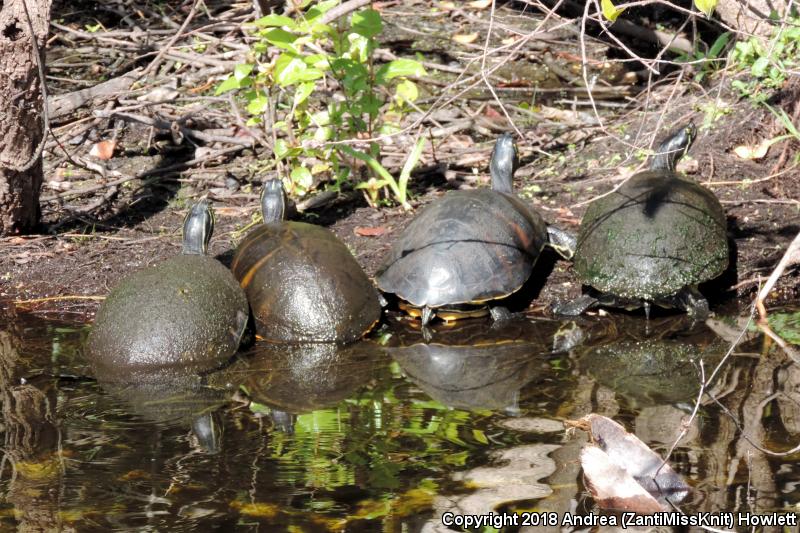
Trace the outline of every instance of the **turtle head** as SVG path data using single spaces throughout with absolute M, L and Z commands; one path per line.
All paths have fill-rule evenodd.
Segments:
M 492 180 L 492 189 L 499 192 L 509 193 L 513 193 L 513 176 L 519 165 L 519 160 L 517 147 L 515 142 L 511 133 L 503 133 L 498 139 L 492 152 L 490 164 L 490 173 Z
M 265 224 L 283 220 L 285 215 L 287 200 L 283 184 L 281 179 L 270 179 L 265 181 L 261 194 L 260 200 L 263 220 Z
M 690 122 L 674 132 L 665 140 L 660 145 L 650 164 L 650 170 L 665 170 L 674 171 L 678 162 L 688 151 L 696 137 L 697 131 L 693 122 Z
M 215 220 L 214 215 L 208 200 L 204 198 L 196 203 L 191 207 L 184 220 L 183 229 L 183 253 L 202 255 L 206 254 L 209 241 L 213 232 Z

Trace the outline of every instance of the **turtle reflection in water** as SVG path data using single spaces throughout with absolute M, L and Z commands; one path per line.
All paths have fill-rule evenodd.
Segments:
M 252 402 L 265 405 L 271 409 L 270 415 L 278 428 L 288 432 L 292 431 L 295 415 L 307 413 L 315 410 L 332 406 L 349 397 L 360 387 L 368 383 L 376 370 L 378 360 L 382 355 L 382 347 L 367 341 L 361 341 L 344 346 L 328 343 L 314 343 L 287 345 L 279 345 L 267 343 L 257 343 L 249 353 L 247 359 L 236 366 L 235 372 L 242 373 L 243 386 Z
M 728 350 L 728 344 L 704 324 L 692 322 L 691 318 L 684 315 L 660 318 L 655 324 L 644 319 L 630 316 L 617 316 L 610 323 L 607 340 L 591 341 L 578 350 L 577 365 L 580 370 L 631 403 L 630 407 L 636 409 L 665 404 L 680 404 L 691 405 L 696 398 L 701 384 L 699 362 L 701 358 L 708 374 Z
M 207 376 L 199 376 L 192 367 L 172 367 L 149 370 L 145 369 L 115 368 L 102 365 L 94 365 L 93 370 L 100 386 L 112 396 L 122 402 L 130 412 L 149 422 L 166 425 L 189 427 L 200 448 L 208 454 L 215 454 L 221 451 L 222 441 L 222 425 L 216 412 L 232 398 L 237 386 L 229 381 L 236 376 L 223 369 Z
M 415 322 L 395 321 L 392 325 L 394 334 L 387 351 L 399 364 L 408 378 L 433 399 L 447 406 L 463 409 L 506 409 L 511 415 L 518 411 L 519 391 L 529 382 L 551 370 L 548 357 L 552 352 L 550 348 L 554 334 L 560 325 L 556 322 L 534 322 L 522 319 L 515 319 L 492 324 L 477 319 L 454 325 L 441 324 L 433 328 L 427 327 L 419 328 Z
M 661 144 L 647 171 L 634 175 L 615 191 L 597 199 L 590 204 L 582 220 L 574 255 L 574 270 L 582 282 L 591 287 L 591 292 L 556 308 L 558 313 L 575 316 L 596 305 L 608 305 L 631 309 L 643 306 L 648 317 L 651 304 L 685 309 L 689 314 L 702 319 L 708 314 L 708 304 L 697 288 L 698 284 L 714 279 L 727 269 L 729 258 L 726 217 L 720 202 L 710 190 L 675 171 L 676 163 L 688 150 L 696 135 L 695 126 L 690 122 Z

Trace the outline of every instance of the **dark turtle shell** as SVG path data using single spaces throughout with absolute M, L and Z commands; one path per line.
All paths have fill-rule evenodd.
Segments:
M 668 170 L 651 170 L 634 175 L 616 191 L 591 203 L 581 223 L 574 260 L 574 268 L 582 282 L 606 293 L 625 298 L 653 301 L 675 295 L 682 289 L 715 278 L 727 268 L 729 255 L 726 228 L 726 218 L 720 202 L 710 190 L 691 180 Z
M 539 214 L 516 196 L 489 189 L 450 192 L 423 210 L 402 232 L 392 247 L 386 260 L 378 272 L 377 285 L 383 292 L 392 293 L 416 306 L 438 307 L 461 304 L 478 304 L 510 295 L 520 289 L 529 277 L 536 261 L 547 240 L 546 225 Z
M 88 340 L 87 351 L 93 363 L 120 368 L 141 367 L 158 367 L 178 365 L 192 368 L 196 371 L 213 369 L 231 357 L 237 349 L 246 326 L 248 317 L 246 297 L 229 271 L 215 259 L 202 255 L 180 255 L 138 272 L 125 279 L 111 291 L 98 312 Z
M 254 315 L 257 332 L 267 340 L 282 342 L 347 342 L 355 340 L 366 334 L 380 318 L 381 308 L 376 290 L 346 246 L 329 230 L 315 225 L 299 222 L 279 221 L 261 225 L 248 234 L 236 250 L 231 269 L 245 291 Z

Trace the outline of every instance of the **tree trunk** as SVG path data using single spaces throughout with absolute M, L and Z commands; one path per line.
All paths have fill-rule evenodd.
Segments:
M 0 235 L 5 235 L 30 231 L 38 224 L 40 214 L 39 203 L 39 193 L 43 179 L 41 156 L 39 149 L 44 136 L 42 114 L 44 102 L 39 71 L 38 51 L 44 48 L 48 32 L 51 0 L 0 0 Z

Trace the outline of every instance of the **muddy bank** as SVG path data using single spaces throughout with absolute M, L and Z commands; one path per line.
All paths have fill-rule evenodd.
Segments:
M 767 277 L 800 227 L 800 174 L 794 165 L 795 141 L 776 143 L 761 161 L 745 161 L 732 152 L 739 145 L 753 146 L 783 133 L 769 112 L 730 92 L 730 81 L 723 78 L 701 86 L 677 71 L 667 72 L 654 84 L 643 80 L 636 68 L 610 59 L 620 52 L 608 43 L 589 37 L 582 51 L 572 21 L 555 18 L 546 23 L 532 11 L 522 15 L 507 6 L 497 10 L 492 28 L 481 10 L 420 11 L 419 28 L 410 27 L 408 7 L 390 4 L 381 12 L 386 25 L 379 57 L 421 54 L 430 75 L 417 81 L 421 92 L 419 105 L 432 111 L 409 113 L 405 123 L 419 122 L 430 139 L 410 184 L 414 212 L 390 206 L 372 207 L 351 184 L 320 202 L 309 201 L 325 184 L 298 201 L 303 208 L 300 219 L 330 227 L 349 247 L 370 276 L 397 234 L 419 208 L 452 189 L 488 186 L 487 164 L 492 142 L 501 131 L 518 129 L 523 163 L 514 180 L 517 192 L 538 208 L 548 222 L 575 231 L 589 201 L 644 166 L 648 149 L 670 129 L 694 119 L 701 134 L 679 169 L 713 189 L 726 208 L 735 255 L 730 271 L 703 290 L 713 303 L 749 304 L 761 280 Z M 248 136 L 226 100 L 209 97 L 217 80 L 236 63 L 219 43 L 238 43 L 242 22 L 253 18 L 248 10 L 221 4 L 192 20 L 193 35 L 210 44 L 192 50 L 194 62 L 167 53 L 151 85 L 117 93 L 111 100 L 89 101 L 52 121 L 62 145 L 49 140 L 44 154 L 46 189 L 42 193 L 43 221 L 40 235 L 0 238 L 0 299 L 3 305 L 44 313 L 70 314 L 88 320 L 110 288 L 127 274 L 180 252 L 180 225 L 189 203 L 205 194 L 214 201 L 218 226 L 209 251 L 226 263 L 257 211 L 257 194 L 263 179 L 280 175 L 269 163 L 272 151 L 235 144 Z M 78 7 L 61 20 L 47 56 L 52 75 L 67 74 L 52 91 L 64 95 L 101 73 L 113 78 L 148 64 L 139 57 L 136 46 L 119 46 L 114 57 L 96 55 L 96 50 L 78 45 L 104 40 L 103 34 L 80 31 L 92 11 Z M 531 297 L 533 310 L 546 310 L 551 304 L 577 295 L 581 289 L 566 262 L 545 255 L 535 273 L 544 283 Z M 477 76 L 467 92 L 459 74 L 474 76 L 481 46 L 440 37 L 452 34 L 483 43 L 489 29 L 493 46 L 528 35 L 515 50 L 490 57 L 494 95 Z M 382 146 L 382 163 L 396 174 L 415 138 L 401 135 Z M 76 156 L 92 162 L 90 151 L 99 142 L 114 139 L 114 157 L 99 163 L 104 174 L 74 165 Z M 799 298 L 797 268 L 779 280 L 772 305 Z M 124 20 L 105 12 L 101 21 L 116 43 L 137 37 Z M 593 106 L 581 84 L 580 54 L 588 54 L 591 73 L 598 80 Z M 796 116 L 798 90 L 789 84 L 771 102 Z M 184 127 L 192 142 L 177 139 L 159 121 Z M 158 85 L 173 92 L 170 101 L 147 102 Z M 162 27 L 152 38 L 168 41 L 176 30 Z M 164 23 L 154 15 L 142 14 L 155 29 Z M 109 111 L 119 107 L 131 110 L 125 119 Z M 177 11 L 170 15 L 180 22 L 187 14 Z M 182 85 L 173 88 L 167 83 L 177 78 Z
M 101 226 L 76 223 L 51 235 L 5 238 L 0 241 L 0 298 L 10 305 L 41 312 L 72 313 L 89 317 L 107 292 L 122 276 L 180 252 L 180 226 L 185 213 L 185 206 L 169 205 L 146 215 L 141 211 Z M 768 163 L 743 162 L 730 153 L 732 146 L 753 141 L 758 131 L 741 129 L 742 116 L 733 116 L 700 135 L 682 169 L 711 188 L 721 200 L 728 214 L 729 234 L 736 248 L 735 266 L 720 281 L 704 288 L 708 297 L 717 303 L 733 300 L 746 307 L 757 289 L 759 280 L 767 277 L 800 227 L 800 208 L 794 198 L 800 197 L 800 175 L 791 170 L 766 181 Z M 602 169 L 603 162 L 613 161 L 623 149 L 598 136 L 593 141 L 566 150 L 567 157 L 553 161 L 539 158 L 528 161 L 518 172 L 516 189 L 538 207 L 547 221 L 575 231 L 589 199 L 612 188 L 622 177 L 616 169 Z M 415 215 L 398 208 L 370 208 L 358 193 L 343 194 L 322 209 L 303 212 L 299 219 L 329 226 L 350 248 L 368 273 L 372 276 L 396 234 Z M 218 225 L 209 250 L 225 263 L 258 208 L 255 193 L 215 201 Z M 535 274 L 547 278 L 539 293 L 533 296 L 532 308 L 543 308 L 581 292 L 567 262 L 545 256 Z M 447 181 L 444 174 L 428 174 L 415 181 L 413 203 L 417 209 L 452 189 L 487 185 L 486 157 L 475 169 L 477 179 Z M 798 299 L 798 272 L 789 271 L 779 282 L 773 303 Z M 53 212 L 51 223 L 58 224 L 59 215 Z M 482 153 L 488 158 L 488 143 Z

